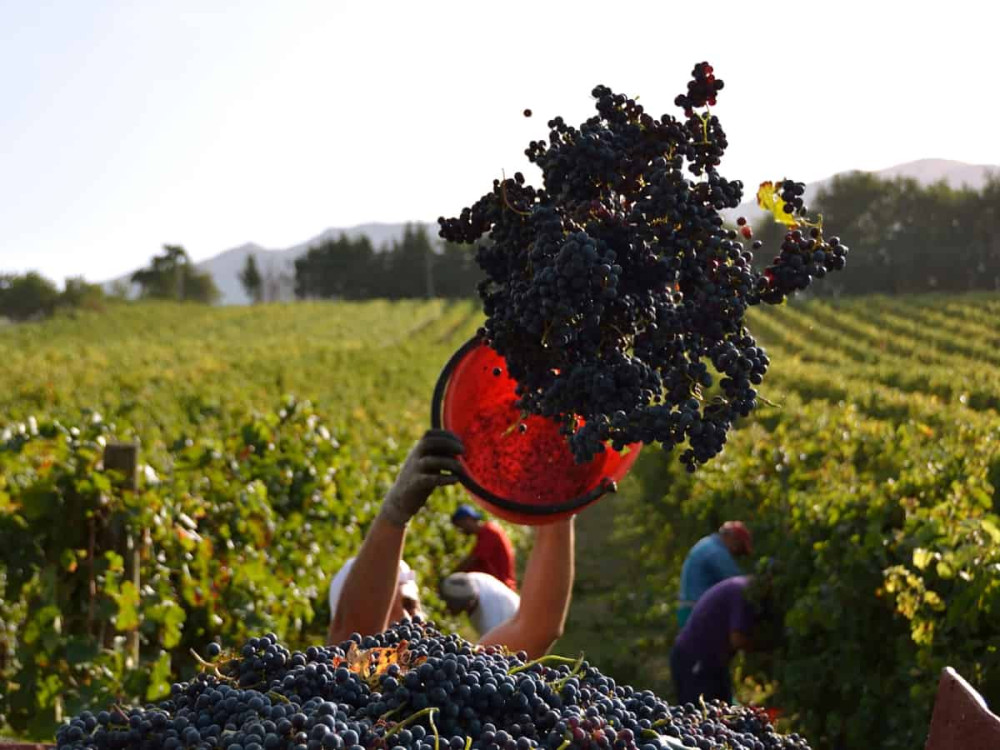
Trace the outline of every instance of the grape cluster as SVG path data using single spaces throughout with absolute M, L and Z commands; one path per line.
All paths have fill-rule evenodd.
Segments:
M 478 243 L 476 258 L 486 277 L 478 289 L 487 320 L 480 336 L 507 360 L 510 375 L 518 382 L 518 406 L 525 412 L 558 420 L 577 461 L 587 461 L 610 445 L 617 450 L 632 442 L 659 443 L 667 451 L 686 443 L 680 459 L 691 471 L 723 450 L 732 423 L 753 411 L 769 360 L 745 327 L 745 313 L 750 305 L 779 302 L 827 272 L 843 268 L 847 247 L 823 240 L 820 226 L 801 218 L 802 226 L 818 233 L 804 238 L 791 232 L 775 261 L 761 273 L 752 264 L 761 243 L 743 244 L 753 236 L 749 226 L 727 227 L 719 211 L 736 207 L 743 198 L 743 183 L 723 177 L 717 170 L 728 142 L 717 116 L 700 108 L 713 105 L 723 85 L 706 62 L 695 66 L 686 91 L 675 99 L 684 117 L 650 115 L 637 101 L 599 85 L 592 90 L 598 113 L 575 128 L 557 116 L 549 122 L 549 139 L 530 142 L 525 154 L 542 170 L 544 188 L 529 186 L 521 173 L 493 182 L 492 190 L 453 218 L 439 218 L 440 237 L 453 242 Z M 802 183 L 782 182 L 782 196 L 793 210 L 801 207 Z
M 778 254 L 765 272 L 764 283 L 761 288 L 762 302 L 780 302 L 783 296 L 778 294 L 777 289 L 788 289 L 799 290 L 806 289 L 811 283 L 813 278 L 821 278 L 831 271 L 842 270 L 845 266 L 849 248 L 842 244 L 838 236 L 825 240 L 818 228 L 813 228 L 805 236 L 798 228 L 786 234 Z
M 338 646 L 291 653 L 271 635 L 251 640 L 236 657 L 224 655 L 193 681 L 173 685 L 168 699 L 140 708 L 85 711 L 62 727 L 57 734 L 58 750 L 535 750 L 666 750 L 673 748 L 760 750 L 809 747 L 798 735 L 777 735 L 760 710 L 717 703 L 671 706 L 650 692 L 619 685 L 585 661 L 547 657 L 532 662 L 498 647 L 478 647 L 454 635 L 444 636 L 428 624 L 416 621 L 397 625 L 376 636 L 357 636 Z
M 688 82 L 686 94 L 678 95 L 675 100 L 675 104 L 685 110 L 685 114 L 691 115 L 693 110 L 707 106 L 715 106 L 717 93 L 723 88 L 724 82 L 715 78 L 713 68 L 706 61 L 694 66 L 692 73 L 692 80 Z
M 807 209 L 804 204 L 804 198 L 805 184 L 788 179 L 783 179 L 780 185 L 780 197 L 784 203 L 783 210 L 785 213 L 803 215 L 807 214 Z

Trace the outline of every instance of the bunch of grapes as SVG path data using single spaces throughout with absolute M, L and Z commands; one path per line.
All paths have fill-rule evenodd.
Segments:
M 745 313 L 750 305 L 779 302 L 827 272 L 843 268 L 847 250 L 838 240 L 824 241 L 821 226 L 804 218 L 801 182 L 781 182 L 782 213 L 790 231 L 778 257 L 761 273 L 753 267 L 753 254 L 762 244 L 744 245 L 753 235 L 745 220 L 728 228 L 719 212 L 740 205 L 743 183 L 723 177 L 717 170 L 728 142 L 718 118 L 709 111 L 723 85 L 707 63 L 699 63 L 677 103 L 684 115 L 653 117 L 635 100 L 598 85 L 593 91 L 598 113 L 576 128 L 557 117 L 550 121 L 548 141 L 531 141 L 525 154 L 541 169 L 545 188 L 531 187 L 520 173 L 493 183 L 492 190 L 453 218 L 439 218 L 440 236 L 452 242 L 478 243 L 477 260 L 487 276 L 478 289 L 487 319 L 481 335 L 507 362 L 510 374 L 518 383 L 519 409 L 558 420 L 577 461 L 588 461 L 609 442 L 617 450 L 632 442 L 659 443 L 668 451 L 686 442 L 681 459 L 690 471 L 721 452 L 734 421 L 753 412 L 769 359 L 745 327 Z
M 535 750 L 664 750 L 687 747 L 740 750 L 808 749 L 807 743 L 796 735 L 778 736 L 761 710 L 716 702 L 672 707 L 651 692 L 620 685 L 584 661 L 551 656 L 530 662 L 499 647 L 478 647 L 454 635 L 444 636 L 428 624 L 417 621 L 396 625 L 377 636 L 355 637 L 340 645 L 291 653 L 272 635 L 252 639 L 237 655 L 217 654 L 196 679 L 174 685 L 168 699 L 139 708 L 85 711 L 64 725 L 57 734 L 58 750 Z

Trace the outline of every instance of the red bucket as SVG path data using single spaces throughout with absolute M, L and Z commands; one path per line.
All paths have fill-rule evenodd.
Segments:
M 632 444 L 620 453 L 608 448 L 588 463 L 577 465 L 555 421 L 537 416 L 522 418 L 516 406 L 515 381 L 508 376 L 505 360 L 490 348 L 474 338 L 458 351 L 442 372 L 435 394 L 431 423 L 456 433 L 463 442 L 466 451 L 461 460 L 466 472 L 462 482 L 475 500 L 492 514 L 517 524 L 542 525 L 573 515 L 615 488 L 615 483 L 625 477 L 638 455 L 641 443 Z

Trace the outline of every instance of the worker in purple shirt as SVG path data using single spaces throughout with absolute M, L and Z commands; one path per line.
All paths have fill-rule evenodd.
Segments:
M 718 532 L 704 537 L 695 544 L 689 552 L 682 567 L 678 607 L 678 625 L 683 627 L 700 597 L 718 582 L 744 574 L 735 558 L 752 555 L 752 537 L 748 528 L 740 521 L 728 521 L 720 527 Z
M 739 576 L 726 579 L 712 587 L 696 603 L 687 622 L 676 639 L 670 657 L 670 666 L 679 704 L 691 702 L 697 705 L 701 697 L 705 700 L 719 699 L 728 703 L 732 702 L 732 685 L 729 670 L 730 661 L 738 650 L 755 650 L 754 633 L 761 617 L 757 605 L 746 593 L 755 579 L 750 576 Z

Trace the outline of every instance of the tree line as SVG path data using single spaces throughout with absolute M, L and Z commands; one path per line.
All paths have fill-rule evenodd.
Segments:
M 32 271 L 24 274 L 0 274 L 0 317 L 19 322 L 47 317 L 60 310 L 87 309 L 100 311 L 109 300 L 127 300 L 131 293 L 130 283 L 120 281 L 113 284 L 109 293 L 100 285 L 87 282 L 81 277 L 67 278 L 63 290 L 59 290 L 55 283 L 38 273 Z M 134 272 L 130 278 L 131 285 L 138 285 L 139 297 L 145 299 L 166 299 L 210 304 L 218 301 L 220 294 L 211 275 L 197 270 L 183 247 L 178 245 L 164 245 L 162 254 L 153 257 L 149 265 Z
M 913 178 L 883 179 L 869 173 L 855 172 L 838 176 L 820 190 L 810 212 L 822 214 L 828 236 L 836 231 L 851 248 L 848 269 L 819 283 L 810 293 L 823 296 L 1000 290 L 1000 174 L 991 177 L 982 189 L 952 188 L 942 181 L 925 187 Z M 474 247 L 445 243 L 435 248 L 423 227 L 408 227 L 400 241 L 378 253 L 366 236 L 351 241 L 345 235 L 312 248 L 295 262 L 295 293 L 298 298 L 341 298 L 472 297 L 483 275 L 474 260 Z M 755 226 L 755 236 L 766 244 L 754 260 L 763 268 L 778 253 L 785 229 L 767 218 Z
M 351 239 L 344 235 L 313 247 L 295 261 L 295 294 L 299 299 L 313 298 L 369 299 L 374 298 L 459 298 L 475 296 L 477 283 L 484 276 L 475 261 L 475 251 L 470 246 L 433 242 L 424 226 L 411 224 L 406 226 L 401 239 L 377 251 L 367 236 Z
M 820 191 L 810 210 L 822 214 L 827 233 L 837 232 L 851 248 L 848 269 L 815 286 L 809 293 L 823 296 L 1000 290 L 1000 176 L 993 175 L 981 190 L 951 188 L 943 182 L 924 187 L 911 178 L 882 179 L 869 173 L 856 172 L 838 176 Z M 298 299 L 443 298 L 473 297 L 483 275 L 475 261 L 474 247 L 437 242 L 422 225 L 408 225 L 400 239 L 378 250 L 366 235 L 351 239 L 346 234 L 314 246 L 294 262 L 294 294 Z M 64 290 L 34 271 L 26 274 L 0 274 L 0 316 L 17 321 L 43 317 L 63 308 L 99 308 L 109 296 L 127 298 L 131 285 L 121 282 L 108 294 L 99 286 L 78 278 L 67 279 Z M 215 303 L 221 296 L 210 274 L 198 271 L 182 246 L 165 244 L 162 252 L 129 278 L 141 298 Z M 239 275 L 240 282 L 253 302 L 272 300 L 279 296 L 251 254 Z M 768 219 L 755 225 L 755 236 L 766 244 L 754 260 L 763 267 L 779 250 L 784 229 Z

